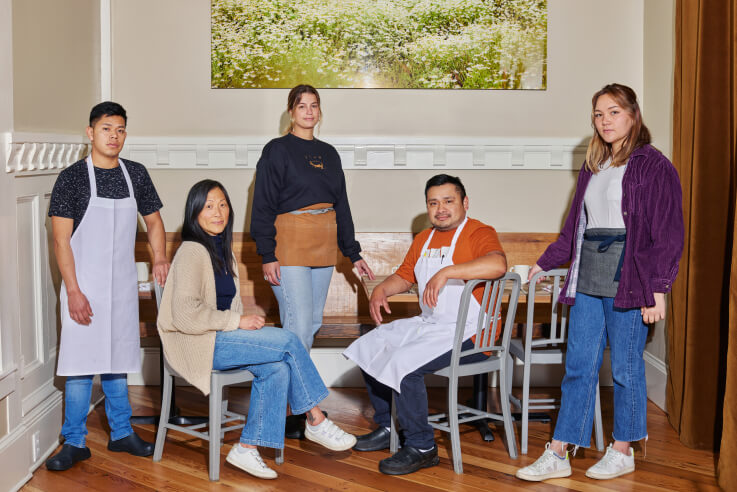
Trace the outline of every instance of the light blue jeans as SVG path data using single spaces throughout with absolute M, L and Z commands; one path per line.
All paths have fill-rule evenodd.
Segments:
M 280 266 L 281 278 L 279 286 L 271 285 L 279 305 L 281 323 L 283 328 L 296 334 L 308 352 L 312 346 L 315 334 L 320 328 L 322 324 L 323 313 L 332 274 L 334 267 Z
M 239 368 L 249 369 L 253 374 L 248 416 L 240 438 L 240 443 L 283 449 L 287 402 L 295 415 L 304 413 L 314 407 L 329 394 L 307 352 L 294 334 L 283 329 L 267 326 L 257 330 L 238 330 L 217 333 L 213 361 L 213 370 L 225 370 Z
M 648 329 L 642 318 L 639 308 L 627 309 L 614 308 L 612 297 L 591 296 L 578 292 L 575 298 L 575 305 L 571 307 L 565 367 L 566 371 L 562 386 L 561 404 L 553 439 L 583 447 L 590 447 L 595 406 L 596 386 L 607 340 L 609 341 L 611 364 L 614 386 L 614 417 L 613 438 L 618 441 L 633 442 L 645 438 L 647 434 L 646 413 L 647 393 L 643 355 Z
M 67 376 L 65 386 L 65 414 L 63 427 L 61 432 L 67 444 L 80 448 L 85 448 L 87 431 L 86 422 L 90 404 L 93 379 L 93 374 L 83 376 Z M 133 433 L 130 421 L 132 410 L 128 397 L 127 374 L 102 374 L 101 378 L 102 388 L 105 395 L 105 409 L 111 431 L 111 440 L 118 440 L 124 438 Z

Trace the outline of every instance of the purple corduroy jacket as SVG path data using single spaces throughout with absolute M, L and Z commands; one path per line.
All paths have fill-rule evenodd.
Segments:
M 645 145 L 632 152 L 623 177 L 622 210 L 626 231 L 625 254 L 618 288 L 614 301 L 615 307 L 624 309 L 655 305 L 653 292 L 668 293 L 677 275 L 684 239 L 681 185 L 677 172 L 669 160 L 651 145 Z M 569 271 L 558 301 L 572 306 L 575 301 L 581 247 L 587 219 L 584 209 L 584 195 L 592 174 L 584 165 L 580 171 L 572 205 L 558 240 L 550 244 L 537 263 L 544 270 L 549 270 L 570 262 Z

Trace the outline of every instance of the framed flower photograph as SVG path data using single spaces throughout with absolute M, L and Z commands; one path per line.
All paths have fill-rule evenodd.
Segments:
M 547 61 L 547 0 L 211 0 L 211 87 L 216 88 L 288 88 L 304 82 L 320 88 L 499 89 L 546 89 Z

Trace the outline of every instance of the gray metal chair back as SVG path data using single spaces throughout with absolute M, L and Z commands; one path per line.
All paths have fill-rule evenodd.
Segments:
M 178 425 L 169 422 L 171 410 L 171 402 L 174 385 L 174 377 L 179 375 L 169 364 L 162 349 L 164 360 L 161 411 L 154 452 L 153 461 L 157 462 L 161 460 L 168 429 L 176 430 L 208 441 L 209 455 L 208 461 L 209 479 L 213 481 L 219 480 L 220 460 L 220 452 L 225 432 L 242 429 L 245 425 L 246 416 L 228 410 L 227 386 L 252 381 L 253 377 L 252 373 L 245 369 L 239 369 L 222 371 L 212 370 L 211 375 L 211 391 L 208 398 L 209 404 L 208 422 L 189 425 Z M 160 304 L 164 288 L 154 281 L 157 308 Z M 283 461 L 283 449 L 276 449 L 276 463 L 280 465 Z M 243 422 L 233 425 L 229 425 L 234 422 Z M 208 430 L 203 429 L 208 426 Z
M 445 368 L 438 370 L 433 374 L 448 378 L 448 412 L 429 416 L 428 421 L 433 428 L 450 433 L 454 471 L 459 474 L 463 473 L 460 443 L 459 424 L 481 419 L 503 420 L 508 451 L 511 458 L 517 459 L 516 441 L 509 403 L 506 372 L 508 365 L 509 347 L 520 290 L 520 276 L 515 273 L 508 273 L 496 280 L 480 279 L 466 281 L 461 299 L 456 324 L 454 343 L 451 354 L 451 363 Z M 499 371 L 500 396 L 502 411 L 501 415 L 458 404 L 458 377 L 487 373 Z M 469 306 L 476 300 L 473 294 L 474 289 L 481 284 L 485 287 L 478 316 L 475 320 L 468 320 Z M 391 452 L 396 452 L 399 443 L 396 418 L 396 407 L 393 400 L 390 446 Z M 464 351 L 461 344 L 467 339 L 464 335 L 467 323 L 475 323 L 476 329 L 474 347 Z M 493 352 L 486 360 L 467 364 L 460 364 L 461 358 L 480 352 Z M 502 307 L 506 296 L 508 305 L 501 335 L 497 340 Z M 458 414 L 465 414 L 462 418 Z
M 530 384 L 531 366 L 535 364 L 563 364 L 566 349 L 568 316 L 568 306 L 558 302 L 562 286 L 568 273 L 568 269 L 556 269 L 537 273 L 529 280 L 527 296 L 527 316 L 523 336 L 511 340 L 509 347 L 511 356 L 508 374 L 509 401 L 520 410 L 521 435 L 520 450 L 521 454 L 527 454 L 528 450 L 529 416 L 531 411 L 540 410 L 551 410 L 559 407 L 559 400 L 555 398 L 530 398 Z M 535 310 L 542 306 L 550 307 L 550 333 L 533 339 L 533 326 L 535 318 Z M 604 447 L 599 388 L 597 384 L 594 423 L 597 449 L 603 451 Z M 522 396 L 518 398 L 511 393 L 514 358 L 523 362 Z M 550 304 L 535 302 L 537 297 L 550 296 Z M 538 287 L 538 279 L 546 278 L 542 293 Z

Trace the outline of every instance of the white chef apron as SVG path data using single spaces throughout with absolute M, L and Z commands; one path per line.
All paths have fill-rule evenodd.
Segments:
M 352 360 L 375 379 L 399 392 L 402 379 L 408 374 L 452 349 L 454 341 L 457 316 L 465 281 L 458 279 L 450 279 L 439 293 L 437 305 L 433 308 L 425 305 L 422 300 L 424 291 L 428 281 L 442 268 L 453 265 L 453 256 L 457 240 L 467 221 L 467 217 L 456 230 L 449 248 L 441 248 L 441 254 L 431 257 L 428 248 L 434 234 L 434 228 L 424 245 L 414 269 L 419 289 L 420 304 L 422 311 L 421 315 L 380 325 L 354 342 L 342 354 Z M 481 306 L 473 295 L 468 314 L 468 321 L 464 333 L 464 340 L 475 334 L 476 321 Z
M 89 301 L 93 314 L 90 325 L 80 325 L 70 317 L 66 287 L 63 281 L 60 296 L 60 306 L 62 326 L 57 374 L 63 376 L 141 372 L 137 277 L 134 254 L 135 240 L 137 229 L 137 207 L 130 178 L 123 161 L 118 160 L 129 191 L 129 198 L 111 199 L 98 197 L 95 175 L 91 157 L 87 156 L 86 162 L 90 184 L 90 200 L 84 216 L 71 238 L 71 246 L 74 258 L 77 281 L 81 291 Z

